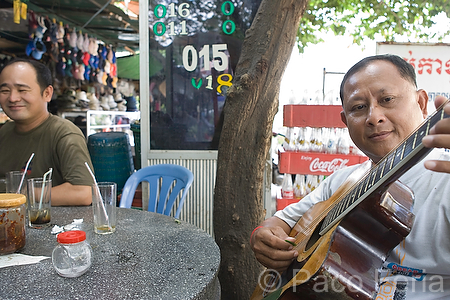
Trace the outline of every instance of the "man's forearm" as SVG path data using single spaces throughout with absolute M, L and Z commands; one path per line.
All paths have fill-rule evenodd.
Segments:
M 67 182 L 52 188 L 51 195 L 51 202 L 52 206 L 75 206 L 90 205 L 92 202 L 92 192 L 90 186 L 73 185 Z

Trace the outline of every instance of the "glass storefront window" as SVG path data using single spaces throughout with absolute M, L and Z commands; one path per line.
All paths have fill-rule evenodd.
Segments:
M 196 150 L 217 149 L 218 134 L 220 134 L 219 121 L 226 96 L 226 91 L 230 87 L 239 57 L 245 32 L 250 26 L 258 8 L 261 0 L 250 0 L 218 1 L 208 0 L 180 1 L 150 0 L 149 9 L 150 53 L 150 125 L 151 149 L 184 150 Z

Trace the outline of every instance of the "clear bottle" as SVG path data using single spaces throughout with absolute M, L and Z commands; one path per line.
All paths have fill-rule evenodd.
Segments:
M 296 174 L 296 176 L 294 182 L 294 198 L 299 199 L 301 199 L 306 196 L 306 186 L 305 179 L 304 175 Z
M 315 190 L 318 187 L 319 183 L 319 179 L 318 175 L 314 175 L 310 174 L 306 176 L 306 191 L 308 194 Z
M 76 230 L 68 231 L 58 234 L 57 239 L 59 245 L 55 247 L 52 253 L 52 262 L 55 269 L 58 274 L 63 277 L 78 277 L 85 273 L 91 265 L 92 255 L 92 250 L 86 239 L 86 234 L 84 231 Z
M 283 143 L 282 146 L 285 151 L 289 151 L 293 149 L 291 149 L 291 145 L 292 131 L 293 129 L 289 127 L 287 127 L 286 130 L 285 138 Z
M 337 142 L 338 138 L 337 136 L 336 129 L 334 128 L 328 128 L 328 135 L 326 149 L 326 153 L 332 154 L 336 154 L 337 152 Z
M 299 131 L 297 127 L 292 127 L 290 133 L 291 131 L 290 142 L 289 149 L 292 151 L 298 151 L 298 131 Z
M 306 152 L 308 151 L 308 147 L 306 139 L 306 128 L 302 127 L 300 127 L 299 130 L 298 135 L 297 150 L 302 152 Z
M 323 143 L 322 128 L 312 128 L 312 130 L 310 138 L 310 148 L 312 152 L 322 152 L 323 150 Z
M 312 152 L 317 152 L 317 145 L 318 133 L 316 129 L 317 128 L 312 128 L 311 131 L 311 133 L 309 137 L 311 139 L 309 140 L 310 150 Z
M 350 152 L 350 147 L 348 131 L 346 128 L 344 128 L 340 130 L 339 138 L 337 144 L 337 151 L 339 154 L 343 154 L 348 155 Z
M 285 173 L 284 176 L 282 184 L 281 193 L 282 191 L 282 197 L 286 199 L 292 199 L 294 198 L 294 194 L 293 187 L 292 178 L 291 174 L 289 174 Z

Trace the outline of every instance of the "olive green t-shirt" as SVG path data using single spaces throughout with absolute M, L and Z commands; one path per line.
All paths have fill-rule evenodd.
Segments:
M 80 129 L 71 122 L 56 116 L 50 114 L 49 118 L 41 125 L 26 133 L 20 133 L 16 132 L 14 122 L 8 122 L 0 128 L 0 178 L 4 177 L 6 172 L 24 170 L 29 159 L 32 153 L 35 154 L 28 169 L 27 178 L 34 178 L 43 177 L 44 173 L 53 167 L 52 180 L 52 186 L 56 186 L 68 181 L 73 185 L 93 185 L 93 180 L 84 162 L 88 162 L 92 171 L 93 169 L 85 138 Z

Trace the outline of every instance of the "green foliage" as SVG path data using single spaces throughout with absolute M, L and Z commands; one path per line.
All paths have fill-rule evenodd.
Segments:
M 323 41 L 317 37 L 317 33 L 331 31 L 337 35 L 350 34 L 353 38 L 354 43 L 359 44 L 366 38 L 374 40 L 376 35 L 380 35 L 387 41 L 394 41 L 397 36 L 407 36 L 413 42 L 427 42 L 431 38 L 439 40 L 450 33 L 450 29 L 437 35 L 430 36 L 426 29 L 431 27 L 434 23 L 432 18 L 442 12 L 450 16 L 450 0 L 327 0 L 310 0 L 308 7 L 304 14 L 298 30 L 297 37 L 298 46 L 300 53 L 309 44 L 314 44 Z

